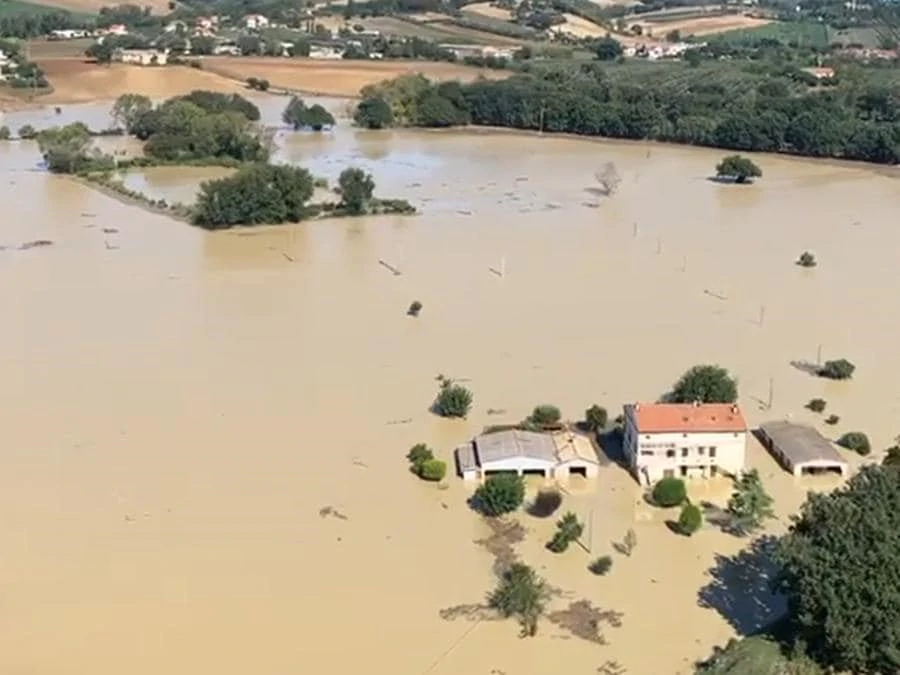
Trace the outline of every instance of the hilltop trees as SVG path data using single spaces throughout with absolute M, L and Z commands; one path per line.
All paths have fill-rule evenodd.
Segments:
M 738 184 L 743 184 L 754 178 L 762 176 L 762 171 L 753 161 L 740 155 L 731 155 L 724 158 L 716 167 L 716 174 L 718 178 L 722 178 L 729 179 Z
M 788 598 L 789 626 L 795 642 L 802 645 L 820 665 L 839 672 L 872 673 L 895 673 L 900 669 L 900 603 L 895 596 L 900 585 L 900 472 L 869 466 L 864 468 L 843 487 L 829 493 L 811 493 L 778 549 L 776 557 L 781 567 L 775 587 Z
M 698 401 L 702 403 L 734 403 L 737 399 L 737 382 L 730 375 L 726 369 L 715 365 L 697 365 L 686 371 L 675 384 L 668 398 L 674 403 L 692 403 Z

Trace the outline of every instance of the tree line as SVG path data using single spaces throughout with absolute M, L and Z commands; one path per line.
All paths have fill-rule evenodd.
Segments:
M 407 75 L 363 89 L 355 120 L 362 126 L 378 128 L 395 124 L 426 127 L 443 127 L 470 124 L 631 139 L 646 139 L 737 150 L 777 152 L 816 157 L 837 157 L 887 164 L 900 163 L 900 95 L 895 88 L 861 79 L 848 81 L 830 89 L 810 88 L 803 72 L 793 68 L 775 69 L 753 64 L 709 64 L 699 67 L 662 66 L 620 75 L 596 62 L 577 66 L 552 64 L 534 72 L 518 74 L 503 81 L 447 82 L 433 84 L 421 75 Z

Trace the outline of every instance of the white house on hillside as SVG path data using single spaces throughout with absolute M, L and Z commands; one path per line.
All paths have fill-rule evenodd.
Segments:
M 624 406 L 624 428 L 623 449 L 633 473 L 640 483 L 648 485 L 666 477 L 707 478 L 722 474 L 738 475 L 744 469 L 748 426 L 737 404 L 698 404 L 637 403 Z
M 245 28 L 252 30 L 257 30 L 269 27 L 269 19 L 265 16 L 258 14 L 250 14 L 243 17 L 242 22 Z

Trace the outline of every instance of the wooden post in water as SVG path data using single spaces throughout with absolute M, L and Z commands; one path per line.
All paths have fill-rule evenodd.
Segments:
M 771 410 L 773 404 L 774 392 L 774 379 L 770 377 L 769 380 L 769 390 L 767 406 L 767 410 Z
M 638 225 L 636 221 L 634 221 L 633 224 L 633 238 L 636 238 L 638 233 Z
M 761 328 L 763 326 L 765 315 L 766 310 L 766 306 L 761 304 L 760 311 L 758 324 Z

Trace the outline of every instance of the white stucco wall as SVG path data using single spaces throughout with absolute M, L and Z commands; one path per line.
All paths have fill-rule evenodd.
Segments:
M 664 477 L 669 470 L 674 477 L 709 477 L 711 467 L 716 467 L 719 473 L 739 474 L 744 468 L 747 432 L 701 432 L 638 434 L 630 414 L 626 419 L 623 447 L 633 471 L 642 483 L 653 483 Z
M 483 472 L 509 471 L 522 473 L 523 471 L 538 470 L 542 470 L 546 472 L 548 476 L 552 475 L 552 470 L 555 463 L 550 463 L 543 460 L 521 457 L 514 457 L 508 459 L 491 462 L 486 462 L 482 464 L 481 468 Z

